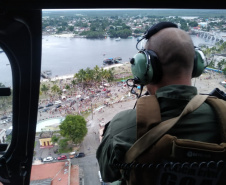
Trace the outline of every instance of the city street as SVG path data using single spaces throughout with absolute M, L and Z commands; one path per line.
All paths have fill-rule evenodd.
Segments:
M 101 184 L 100 180 L 98 175 L 99 167 L 96 157 L 96 151 L 98 147 L 100 142 L 99 138 L 100 120 L 103 120 L 104 123 L 106 123 L 112 119 L 114 115 L 123 110 L 133 108 L 135 101 L 134 99 L 132 100 L 129 99 L 128 101 L 117 103 L 112 106 L 114 107 L 104 107 L 102 112 L 97 111 L 92 115 L 91 113 L 90 116 L 86 119 L 89 120 L 87 123 L 88 132 L 84 140 L 81 144 L 80 147 L 79 152 L 84 152 L 86 156 L 81 158 L 75 158 L 71 159 L 72 164 L 77 165 L 79 165 L 80 177 L 80 184 L 83 185 L 96 185 Z M 52 148 L 48 148 L 42 149 L 41 150 L 40 145 L 38 140 L 39 136 L 36 136 L 36 146 L 35 148 L 36 154 L 34 158 L 38 159 L 40 158 L 44 158 L 48 156 L 52 156 L 53 158 L 57 158 L 59 155 L 54 153 L 54 150 L 59 146 L 55 146 Z M 42 118 L 48 116 L 48 114 L 43 112 L 42 117 Z M 62 153 L 61 155 L 65 155 L 69 158 L 69 153 Z M 53 160 L 57 162 L 57 159 Z

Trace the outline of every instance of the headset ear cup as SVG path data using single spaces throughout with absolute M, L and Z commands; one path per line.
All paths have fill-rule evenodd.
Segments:
M 142 85 L 146 85 L 152 81 L 153 75 L 153 70 L 151 65 L 147 63 L 147 59 L 146 55 L 142 52 L 141 52 L 137 54 L 130 60 L 131 66 L 131 70 L 135 79 L 138 81 L 136 82 Z M 148 72 L 147 70 L 148 68 Z M 150 66 L 147 66 L 148 65 Z
M 157 55 L 154 51 L 150 50 L 145 51 L 148 52 L 148 53 L 150 57 L 150 63 L 152 67 L 153 73 L 152 81 L 151 82 L 155 84 L 156 83 L 157 83 L 161 80 L 162 76 L 162 67 Z
M 192 78 L 199 77 L 203 72 L 206 66 L 205 67 L 205 62 L 203 57 L 201 55 L 199 50 L 195 49 L 195 53 L 194 64 L 192 75 Z

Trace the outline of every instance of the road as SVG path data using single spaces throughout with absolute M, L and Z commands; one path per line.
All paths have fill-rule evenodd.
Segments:
M 83 179 L 84 177 L 84 185 L 97 185 L 101 184 L 101 183 L 98 176 L 99 167 L 96 159 L 95 154 L 89 154 L 91 155 L 87 155 L 83 158 L 75 158 L 71 160 L 72 164 L 77 165 L 79 165 L 80 174 Z
M 84 178 L 84 184 L 87 185 L 96 185 L 101 184 L 98 175 L 99 168 L 99 164 L 97 162 L 96 155 L 96 151 L 100 143 L 99 138 L 99 133 L 100 125 L 99 127 L 100 120 L 99 122 L 100 119 L 104 120 L 104 124 L 111 120 L 114 116 L 114 115 L 123 110 L 133 108 L 134 105 L 136 100 L 134 99 L 132 100 L 128 100 L 128 101 L 115 104 L 114 105 L 113 107 L 106 107 L 104 108 L 104 112 L 96 112 L 92 120 L 92 115 L 91 115 L 87 118 L 90 120 L 87 124 L 88 132 L 84 140 L 81 145 L 80 151 L 85 153 L 87 155 L 83 158 L 77 159 L 72 159 L 72 164 L 79 164 L 80 168 L 83 170 Z M 107 185 L 107 183 L 104 184 Z

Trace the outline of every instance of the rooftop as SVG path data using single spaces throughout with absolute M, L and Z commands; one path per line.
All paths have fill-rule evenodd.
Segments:
M 44 132 L 40 133 L 40 139 L 45 138 L 51 138 L 53 134 L 51 133 L 53 132 Z
M 70 162 L 66 161 L 68 162 L 56 162 L 41 164 L 37 165 L 33 165 L 32 168 L 31 172 L 31 176 L 30 180 L 32 185 L 38 185 L 41 183 L 39 182 L 44 182 L 48 184 L 50 181 L 50 185 L 69 185 L 67 184 L 74 185 L 79 185 L 79 167 L 76 165 L 72 165 L 70 168 Z

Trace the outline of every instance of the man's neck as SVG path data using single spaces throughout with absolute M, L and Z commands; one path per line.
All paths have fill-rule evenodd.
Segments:
M 155 95 L 157 90 L 162 87 L 170 85 L 186 85 L 191 86 L 191 80 L 178 80 L 174 81 L 170 80 L 166 80 L 168 81 L 161 81 L 160 83 L 156 84 L 148 84 L 147 87 L 148 91 L 151 95 Z

